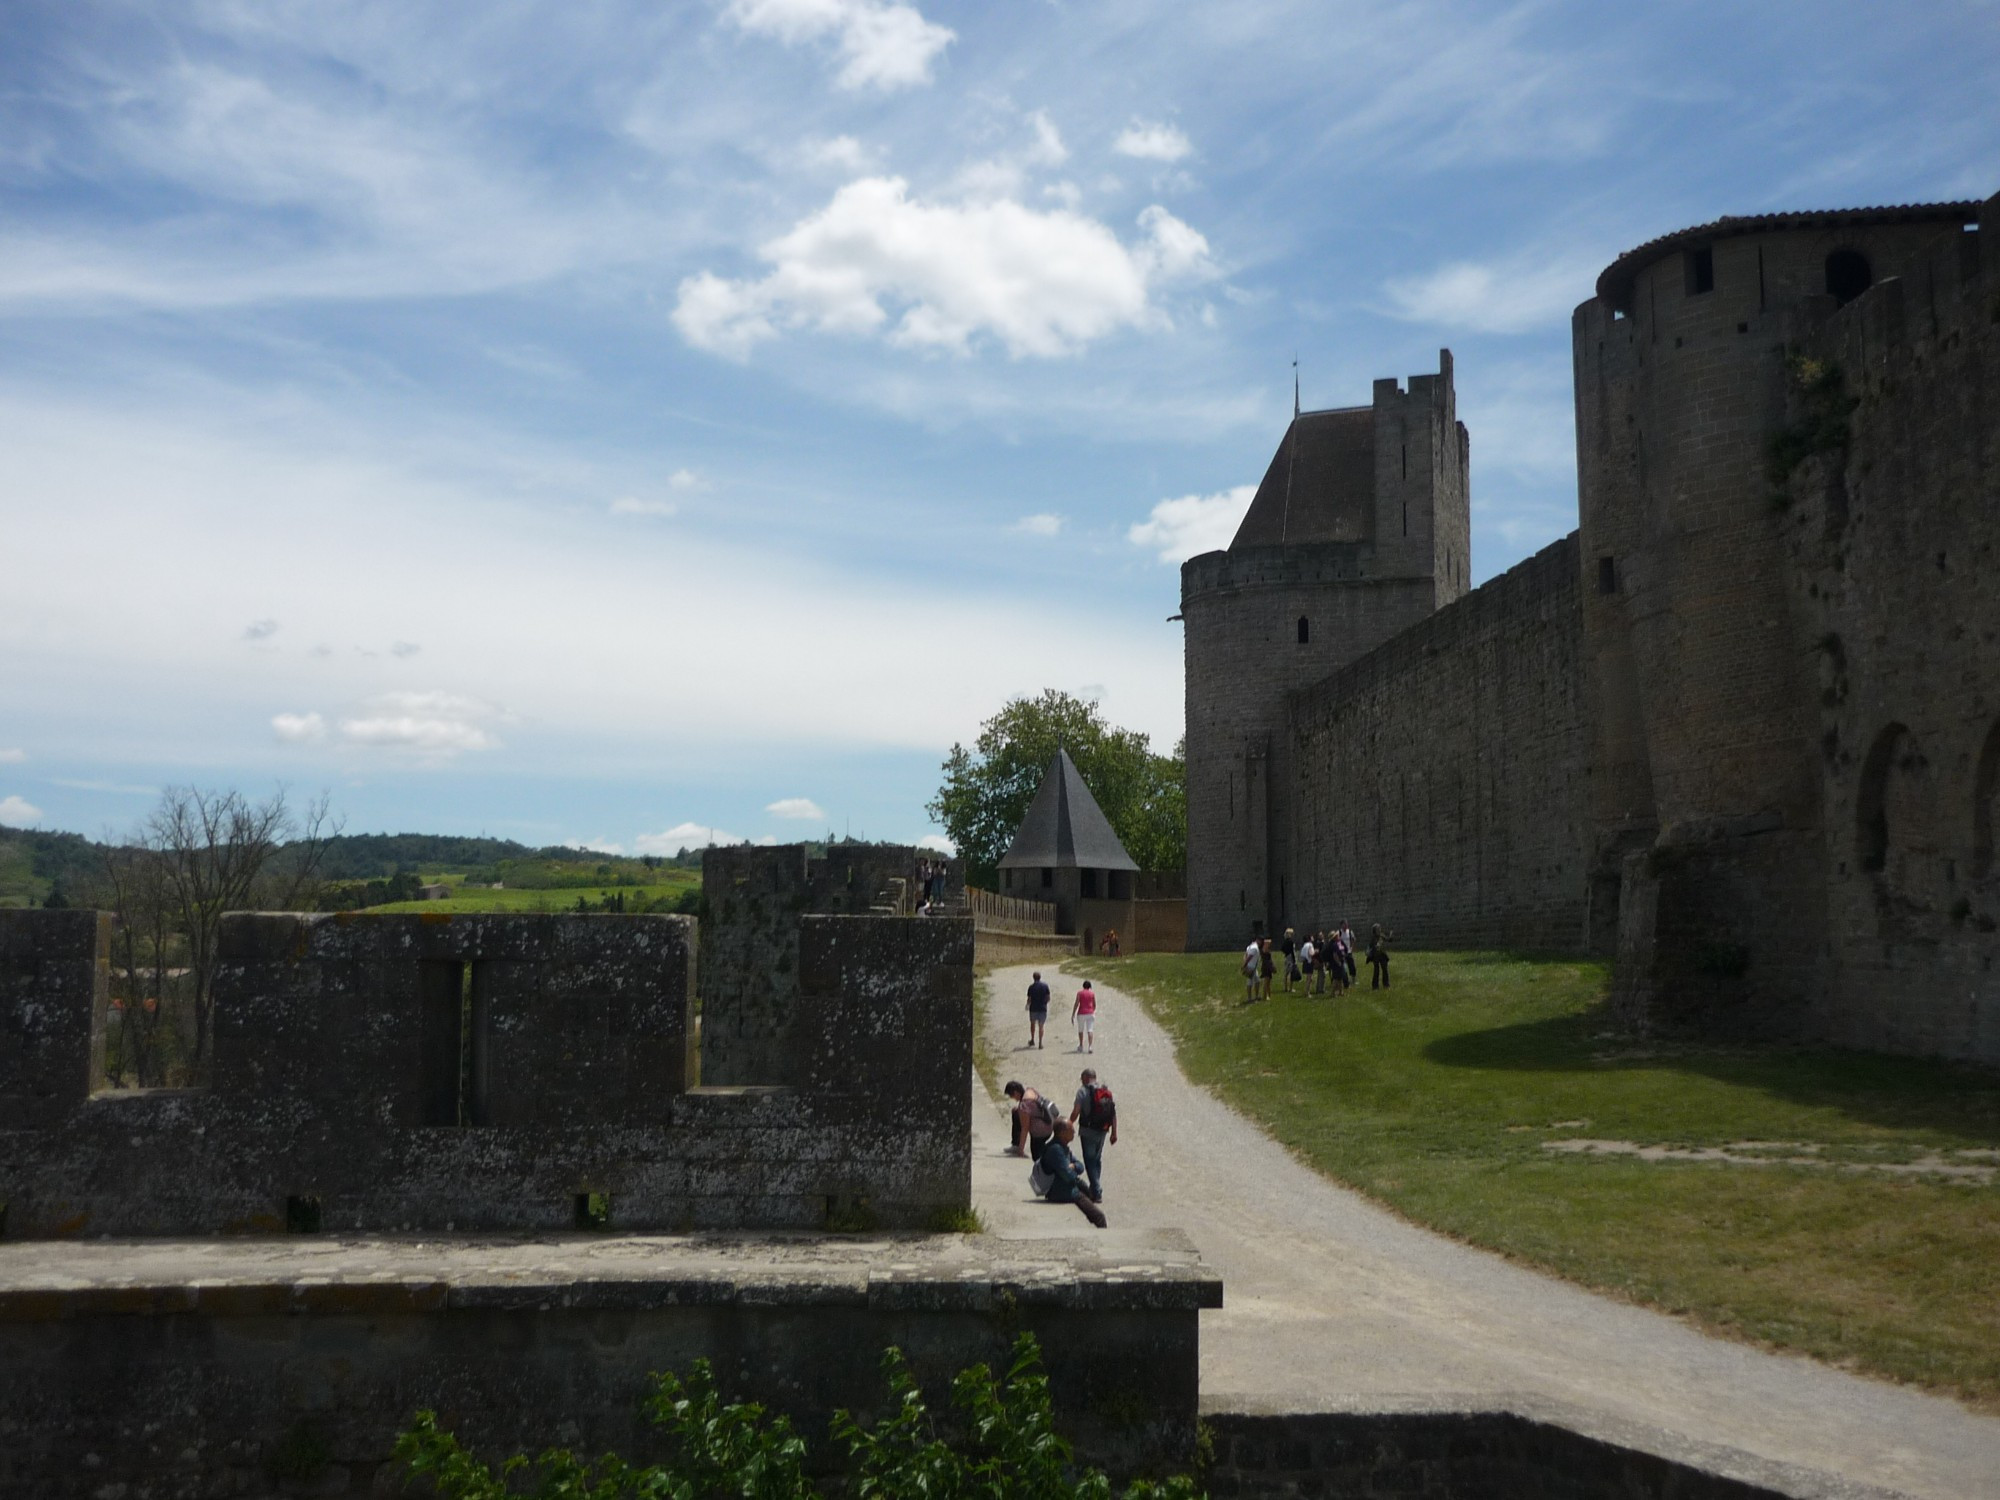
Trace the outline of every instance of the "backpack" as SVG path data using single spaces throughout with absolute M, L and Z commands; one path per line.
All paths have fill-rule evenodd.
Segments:
M 1099 1083 L 1092 1086 L 1082 1124 L 1088 1128 L 1099 1131 L 1109 1131 L 1116 1124 L 1116 1106 L 1111 1092 L 1107 1086 Z
M 1053 1101 L 1044 1097 L 1038 1098 L 1026 1120 L 1026 1132 L 1030 1139 L 1039 1142 L 1044 1142 L 1053 1136 L 1055 1124 L 1062 1116 Z

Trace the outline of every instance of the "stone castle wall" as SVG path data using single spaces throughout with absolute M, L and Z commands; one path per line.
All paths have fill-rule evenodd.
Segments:
M 969 919 L 806 917 L 799 922 L 796 1038 L 812 1062 L 793 1087 L 689 1088 L 695 922 L 682 916 L 238 915 L 223 919 L 211 1085 L 191 1090 L 101 1090 L 110 918 L 97 912 L 0 911 L 0 1195 L 8 1237 L 306 1231 L 565 1229 L 603 1212 L 621 1229 L 814 1228 L 830 1223 L 915 1227 L 968 1205 L 972 931 Z M 892 1132 L 903 1144 L 892 1162 L 879 1145 Z
M 1360 933 L 1379 920 L 1409 946 L 1574 949 L 1583 942 L 1587 835 L 1583 816 L 1588 770 L 1575 536 L 1570 536 L 1427 618 L 1352 664 L 1290 697 L 1294 858 L 1285 872 L 1286 922 L 1302 931 L 1349 919 Z
M 1802 650 L 1799 672 L 1813 691 L 1814 754 L 1825 840 L 1828 964 L 1811 1004 L 1815 1030 L 1849 1045 L 2000 1060 L 2000 864 L 1994 847 L 2000 796 L 2000 304 L 1999 199 L 1991 200 L 1979 233 L 1959 232 L 1825 321 L 1802 350 L 1839 378 L 1838 399 L 1852 402 L 1846 449 L 1812 457 L 1793 474 L 1779 519 Z M 1787 414 L 1792 423 L 1810 418 L 1815 402 L 1794 380 Z

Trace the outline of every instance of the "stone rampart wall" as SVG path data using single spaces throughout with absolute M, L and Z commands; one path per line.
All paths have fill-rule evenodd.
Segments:
M 2000 865 L 1994 840 L 2000 823 L 2000 368 L 2000 196 L 1986 203 L 1978 232 L 1950 231 L 1925 255 L 1829 318 L 1804 350 L 1840 379 L 1839 400 L 1852 402 L 1845 449 L 1814 457 L 1792 477 L 1782 518 L 1791 566 L 1791 604 L 1805 648 L 1795 669 L 1816 691 L 1830 962 L 1812 1002 L 1815 1031 L 1848 1045 L 2000 1061 Z M 1811 420 L 1814 401 L 1793 383 L 1791 421 Z
M 626 1228 L 813 1228 L 829 1222 L 916 1226 L 968 1204 L 972 930 L 968 919 L 814 917 L 797 924 L 806 981 L 796 1023 L 802 1048 L 822 1063 L 794 1088 L 688 1088 L 695 921 L 686 917 L 493 915 L 236 915 L 223 920 L 211 1086 L 184 1090 L 101 1090 L 109 920 L 94 912 L 0 911 L 0 1198 L 8 1237 L 326 1230 L 565 1229 L 607 1207 L 611 1222 Z M 891 1161 L 879 1143 L 892 1130 L 908 1147 Z
M 1572 535 L 1406 630 L 1385 645 L 1290 698 L 1292 860 L 1283 872 L 1290 923 L 1301 930 L 1349 919 L 1361 933 L 1379 920 L 1407 946 L 1577 949 L 1584 941 L 1588 745 L 1581 668 L 1577 543 Z

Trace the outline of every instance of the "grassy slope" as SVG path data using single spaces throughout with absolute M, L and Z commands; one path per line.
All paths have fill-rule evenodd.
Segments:
M 1323 1172 L 1394 1206 L 1414 1220 L 1594 1286 L 1693 1317 L 1717 1329 L 1953 1392 L 2000 1410 L 2000 1187 L 1790 1166 L 1750 1167 L 1559 1155 L 1541 1143 L 1573 1135 L 1682 1146 L 1751 1141 L 1815 1142 L 1836 1161 L 1905 1161 L 1925 1151 L 2000 1147 L 2000 1076 L 1938 1063 L 1829 1052 L 1634 1047 L 1607 1034 L 1597 1007 L 1606 979 L 1601 966 L 1490 955 L 1406 953 L 1396 959 L 1396 989 L 1380 997 L 1363 988 L 1334 1003 L 1285 996 L 1245 1009 L 1231 955 L 1153 955 L 1068 965 L 1138 994 L 1173 1035 L 1188 1076 L 1226 1097 Z

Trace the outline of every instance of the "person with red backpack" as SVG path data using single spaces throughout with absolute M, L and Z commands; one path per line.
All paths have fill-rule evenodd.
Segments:
M 1087 1068 L 1081 1073 L 1081 1085 L 1076 1094 L 1068 1121 L 1077 1127 L 1091 1198 L 1102 1202 L 1102 1162 L 1104 1147 L 1117 1141 L 1117 1119 L 1115 1101 L 1109 1088 L 1100 1081 L 1095 1069 Z

